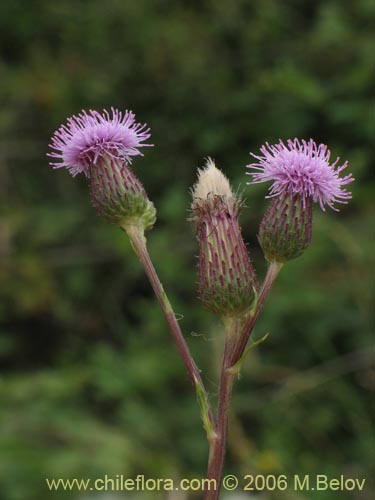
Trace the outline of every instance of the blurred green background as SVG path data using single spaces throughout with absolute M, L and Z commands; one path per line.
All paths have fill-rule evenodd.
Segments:
M 372 214 L 373 178 L 370 174 L 371 143 L 374 133 L 374 103 L 371 97 L 375 46 L 369 27 L 375 11 L 373 0 L 184 0 L 1 1 L 0 9 L 0 280 L 1 284 L 0 321 L 0 500 L 163 498 L 178 500 L 202 498 L 198 495 L 149 494 L 48 492 L 44 478 L 102 477 L 123 474 L 128 477 L 204 477 L 208 452 L 194 394 L 150 288 L 123 232 L 99 219 L 91 207 L 85 178 L 72 178 L 66 170 L 52 171 L 45 156 L 51 134 L 68 116 L 89 108 L 133 109 L 138 120 L 150 124 L 154 146 L 133 163 L 158 211 L 158 222 L 148 237 L 151 255 L 178 314 L 183 329 L 215 403 L 222 330 L 219 319 L 202 309 L 196 296 L 196 243 L 188 218 L 189 191 L 204 157 L 211 154 L 236 187 L 243 189 L 247 202 L 240 221 L 259 277 L 264 275 L 265 265 L 255 237 L 265 206 L 266 186 L 246 187 L 245 165 L 263 142 L 298 136 L 328 143 L 334 157 L 348 159 L 355 178 L 352 202 L 339 213 L 315 213 L 313 244 L 305 254 L 285 267 L 255 331 L 255 338 L 271 331 L 269 340 L 250 355 L 235 389 L 226 473 L 238 474 L 323 474 L 367 479 L 367 492 L 294 492 L 256 493 L 243 499 L 368 499 L 374 443 L 370 396 L 374 388 L 371 301 Z

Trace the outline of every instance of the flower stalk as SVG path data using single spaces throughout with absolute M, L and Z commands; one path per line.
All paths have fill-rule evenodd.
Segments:
M 231 366 L 236 365 L 241 358 L 244 352 L 251 334 L 254 328 L 259 316 L 262 311 L 266 301 L 271 292 L 273 286 L 283 266 L 283 263 L 271 262 L 268 267 L 267 273 L 262 285 L 255 310 L 247 317 L 236 345 L 231 356 Z
M 228 321 L 226 326 L 225 343 L 222 361 L 221 370 L 218 408 L 215 423 L 215 438 L 210 443 L 207 479 L 215 481 L 216 489 L 206 490 L 204 500 L 217 500 L 220 495 L 221 485 L 227 445 L 228 428 L 230 404 L 235 376 L 230 370 L 231 366 L 231 362 L 230 357 L 232 345 L 232 341 L 238 333 L 240 320 Z
M 212 412 L 209 402 L 199 370 L 191 354 L 183 335 L 168 297 L 160 281 L 148 252 L 145 237 L 142 230 L 138 226 L 132 225 L 127 225 L 122 228 L 127 234 L 134 250 L 142 265 L 161 308 L 164 316 L 167 322 L 172 336 L 188 373 L 190 380 L 195 388 L 198 383 L 205 396 L 208 406 L 208 416 L 210 421 L 213 421 Z

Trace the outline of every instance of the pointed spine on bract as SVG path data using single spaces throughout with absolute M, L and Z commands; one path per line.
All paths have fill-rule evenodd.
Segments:
M 274 197 L 261 222 L 258 237 L 261 246 L 266 259 L 270 262 L 275 262 L 282 263 L 300 256 L 310 244 L 312 236 L 312 200 L 308 198 L 304 199 L 297 195 L 293 195 L 286 193 L 279 196 Z
M 246 246 L 243 240 L 238 220 L 241 202 L 233 193 L 228 180 L 209 158 L 206 167 L 198 171 L 198 180 L 192 191 L 193 199 L 192 207 L 194 223 L 199 246 L 198 266 L 198 286 L 200 298 L 206 308 L 225 317 L 232 317 L 244 314 L 251 309 L 256 298 L 256 284 L 255 275 Z

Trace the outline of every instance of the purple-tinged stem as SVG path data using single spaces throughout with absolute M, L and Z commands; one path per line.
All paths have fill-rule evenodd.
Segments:
M 209 481 L 207 489 L 205 493 L 204 500 L 215 500 L 219 499 L 225 458 L 228 429 L 228 424 L 230 404 L 232 393 L 233 384 L 235 377 L 229 370 L 231 368 L 230 359 L 233 337 L 235 339 L 239 325 L 239 321 L 235 320 L 227 323 L 227 327 L 223 357 L 222 362 L 218 405 L 217 416 L 215 424 L 215 437 L 210 443 L 210 451 L 207 474 L 207 478 Z M 215 488 L 212 487 L 215 483 Z
M 218 500 L 220 496 L 221 485 L 227 444 L 228 425 L 229 411 L 233 385 L 235 378 L 238 373 L 239 368 L 234 369 L 237 362 L 241 359 L 252 331 L 275 281 L 282 267 L 282 263 L 271 262 L 269 267 L 260 292 L 256 308 L 253 314 L 249 316 L 244 324 L 240 319 L 228 324 L 227 328 L 225 346 L 222 363 L 217 418 L 215 422 L 215 437 L 210 444 L 210 453 L 208 466 L 207 479 L 215 481 L 216 488 L 212 490 L 212 484 L 208 483 L 210 486 L 210 490 L 205 492 L 204 500 Z
M 132 246 L 140 261 L 150 282 L 169 327 L 172 336 L 179 351 L 182 358 L 190 379 L 195 388 L 198 381 L 206 395 L 206 402 L 209 405 L 208 397 L 198 368 L 193 359 L 175 316 L 174 312 L 167 296 L 161 283 L 148 253 L 146 242 L 143 232 L 138 226 L 132 225 L 126 225 L 123 228 L 129 236 Z M 210 421 L 213 422 L 212 409 L 209 407 L 208 410 Z
M 272 262 L 269 265 L 268 270 L 260 291 L 256 308 L 253 314 L 248 317 L 243 327 L 242 332 L 231 356 L 231 366 L 234 366 L 240 359 L 243 354 L 253 329 L 258 318 L 269 295 L 273 285 L 283 265 L 282 263 Z

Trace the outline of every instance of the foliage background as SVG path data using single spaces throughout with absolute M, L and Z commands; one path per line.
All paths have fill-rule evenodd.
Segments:
M 270 339 L 253 353 L 235 390 L 226 473 L 301 474 L 367 478 L 367 492 L 340 493 L 340 499 L 368 499 L 374 439 L 370 402 L 373 343 L 371 336 L 371 198 L 374 178 L 369 173 L 374 120 L 371 91 L 374 45 L 369 26 L 375 7 L 371 0 L 184 0 L 29 1 L 3 0 L 0 6 L 0 185 L 1 201 L 0 236 L 1 324 L 0 347 L 0 500 L 103 498 L 75 492 L 47 492 L 45 477 L 95 477 L 144 474 L 149 477 L 203 477 L 207 451 L 195 398 L 150 289 L 123 233 L 99 220 L 90 205 L 85 179 L 50 169 L 45 155 L 50 136 L 66 117 L 85 108 L 131 108 L 152 127 L 154 147 L 134 165 L 158 211 L 158 223 L 148 237 L 151 254 L 178 313 L 183 316 L 181 324 L 215 401 L 217 388 L 216 365 L 220 352 L 220 321 L 200 308 L 195 289 L 196 242 L 188 222 L 189 188 L 204 157 L 211 154 L 236 186 L 245 187 L 249 150 L 256 151 L 263 142 L 298 136 L 328 143 L 335 157 L 348 159 L 357 182 L 352 186 L 353 201 L 338 213 L 316 213 L 313 244 L 303 257 L 289 264 L 283 271 L 254 335 L 271 331 Z M 266 269 L 255 236 L 264 208 L 265 185 L 245 189 L 248 207 L 242 214 L 243 230 L 260 277 Z M 337 492 L 288 492 L 256 493 L 250 498 L 336 500 Z M 109 492 L 105 498 L 165 498 L 162 494 L 133 496 Z

